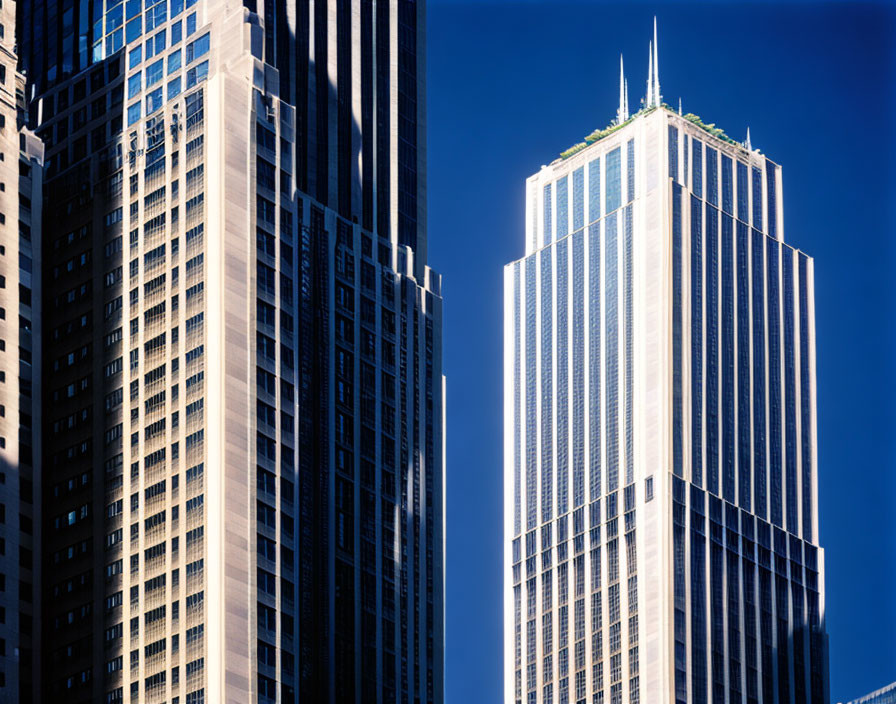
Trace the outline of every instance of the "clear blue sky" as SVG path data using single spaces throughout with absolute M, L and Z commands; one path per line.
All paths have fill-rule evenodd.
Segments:
M 608 124 L 616 110 L 619 53 L 624 51 L 632 105 L 643 93 L 647 70 L 647 47 L 654 13 L 658 16 L 661 81 L 665 100 L 716 124 L 737 140 L 751 127 L 752 143 L 784 167 L 785 239 L 815 257 L 818 373 L 820 524 L 826 563 L 826 607 L 830 646 L 832 702 L 844 701 L 896 680 L 896 429 L 894 414 L 894 238 L 896 234 L 896 95 L 896 6 L 879 4 L 712 4 L 459 2 L 428 0 L 428 159 L 430 264 L 445 276 L 445 368 L 448 375 L 447 700 L 451 704 L 497 703 L 502 698 L 502 367 L 502 265 L 523 255 L 524 179 L 590 131 Z

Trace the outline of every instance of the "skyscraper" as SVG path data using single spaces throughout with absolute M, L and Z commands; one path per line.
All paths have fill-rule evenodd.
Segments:
M 847 704 L 896 704 L 896 683 L 892 683 L 866 695 L 851 701 Z
M 31 703 L 34 663 L 40 645 L 39 622 L 41 568 L 39 559 L 40 519 L 39 495 L 41 459 L 39 414 L 41 349 L 39 343 L 41 327 L 40 268 L 43 147 L 33 133 L 24 127 L 24 77 L 17 72 L 14 39 L 15 2 L 0 4 L 0 701 Z
M 423 5 L 413 2 L 228 3 L 218 0 L 58 4 L 53 0 L 29 0 L 18 20 L 36 127 L 47 146 L 47 212 L 44 252 L 44 432 L 44 591 L 43 700 L 56 702 L 441 701 L 443 685 L 443 400 L 440 279 L 426 265 Z
M 813 260 L 784 242 L 781 168 L 750 145 L 735 143 L 720 130 L 662 104 L 655 33 L 646 94 L 640 110 L 630 117 L 624 76 L 620 81 L 620 105 L 614 125 L 594 133 L 527 180 L 525 256 L 505 268 L 505 702 L 625 702 L 824 702 L 828 699 L 822 551 L 818 545 Z

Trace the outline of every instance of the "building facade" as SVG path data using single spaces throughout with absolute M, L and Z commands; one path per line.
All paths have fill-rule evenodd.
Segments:
M 505 268 L 505 654 L 505 701 L 509 703 L 764 702 L 825 702 L 828 698 L 822 550 L 818 546 L 813 260 L 784 242 L 781 168 L 750 146 L 737 143 L 662 104 L 654 43 L 647 96 L 639 113 L 629 118 L 624 78 L 615 127 L 597 133 L 527 180 L 525 256 Z
M 426 266 L 423 4 L 411 3 L 333 2 L 305 5 L 197 0 L 64 6 L 36 0 L 18 18 L 34 121 L 47 146 L 44 254 L 44 418 L 43 545 L 42 701 L 104 702 L 439 702 L 443 691 L 444 511 L 444 390 L 442 373 L 440 277 Z
M 859 698 L 850 701 L 849 704 L 896 704 L 896 683 L 893 683 Z
M 41 466 L 40 392 L 41 274 L 41 223 L 43 147 L 35 135 L 24 127 L 24 77 L 17 72 L 14 34 L 16 3 L 10 2 L 0 5 L 0 701 L 31 703 L 34 684 L 34 664 L 40 648 L 39 610 L 41 605 L 39 546 L 41 531 L 39 494 Z

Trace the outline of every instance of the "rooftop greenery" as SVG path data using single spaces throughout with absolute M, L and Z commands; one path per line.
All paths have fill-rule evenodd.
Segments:
M 611 124 L 604 128 L 596 130 L 585 137 L 583 142 L 577 143 L 559 154 L 561 160 L 567 159 L 596 142 L 601 140 L 632 122 L 636 118 L 649 113 L 657 109 L 656 107 L 643 108 L 630 117 L 625 122 L 618 124 Z M 732 145 L 741 146 L 739 142 L 732 139 L 713 123 L 704 123 L 699 116 L 689 112 L 682 117 L 713 136 Z M 663 102 L 663 107 L 671 111 L 673 109 Z

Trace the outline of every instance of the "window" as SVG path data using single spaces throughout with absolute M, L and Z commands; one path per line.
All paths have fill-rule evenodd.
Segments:
M 186 63 L 189 64 L 207 53 L 209 49 L 209 33 L 206 33 L 192 42 L 188 43 L 186 47 Z
M 652 476 L 645 478 L 645 502 L 651 501 L 653 499 L 654 491 L 654 481 Z
M 149 93 L 146 98 L 146 114 L 149 115 L 163 106 L 163 100 L 162 98 L 163 94 L 162 88 L 158 88 Z
M 137 96 L 140 92 L 142 88 L 142 72 L 139 71 L 128 78 L 128 99 L 131 99 Z
M 128 106 L 128 127 L 140 120 L 141 116 L 141 109 L 142 105 L 140 101 Z
M 147 88 L 162 80 L 164 73 L 164 59 L 159 59 L 146 68 L 146 84 Z
M 204 61 L 187 70 L 186 79 L 186 88 L 189 89 L 201 82 L 207 77 L 208 71 L 208 61 Z

